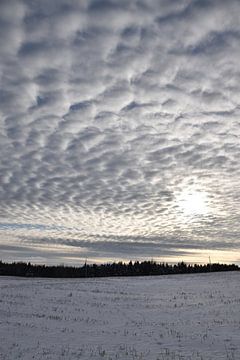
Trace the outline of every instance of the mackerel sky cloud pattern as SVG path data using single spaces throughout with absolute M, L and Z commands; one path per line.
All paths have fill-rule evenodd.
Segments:
M 240 213 L 239 209 L 240 195 L 240 69 L 240 2 L 216 0 L 141 0 L 113 1 L 74 0 L 60 1 L 0 0 L 0 248 L 2 261 L 27 260 L 34 262 L 79 264 L 84 261 L 104 261 L 153 258 L 165 261 L 207 261 L 210 254 L 215 261 L 240 262 Z M 207 211 L 191 213 L 184 210 L 183 197 L 203 193 Z

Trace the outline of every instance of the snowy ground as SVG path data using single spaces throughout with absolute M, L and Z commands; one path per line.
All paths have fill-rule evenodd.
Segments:
M 231 273 L 220 273 L 134 278 L 70 279 L 40 279 L 0 277 L 0 360 L 25 359 L 70 359 L 145 360 L 178 360 L 183 359 L 196 360 L 215 359 L 240 360 L 240 273 Z

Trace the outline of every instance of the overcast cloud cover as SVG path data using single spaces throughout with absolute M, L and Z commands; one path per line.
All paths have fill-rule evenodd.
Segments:
M 240 125 L 239 121 L 240 109 L 240 2 L 232 0 L 111 0 L 6 1 L 0 0 L 0 248 L 2 261 L 24 260 L 49 263 L 80 263 L 87 258 L 91 261 L 103 261 L 152 258 L 162 260 L 208 261 L 209 254 L 216 261 L 240 262 L 240 209 Z M 205 210 L 192 212 L 180 205 L 192 194 L 202 194 Z

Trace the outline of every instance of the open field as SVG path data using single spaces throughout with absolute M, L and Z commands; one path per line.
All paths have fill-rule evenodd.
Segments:
M 0 360 L 31 359 L 65 359 L 150 360 L 207 360 L 217 359 L 240 360 L 240 272 L 235 272 L 151 277 L 80 279 L 41 279 L 0 277 Z

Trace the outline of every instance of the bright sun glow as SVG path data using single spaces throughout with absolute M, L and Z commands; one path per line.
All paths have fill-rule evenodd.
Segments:
M 177 196 L 177 205 L 183 215 L 187 216 L 206 215 L 208 212 L 208 200 L 207 193 L 202 191 L 192 190 L 186 190 Z

